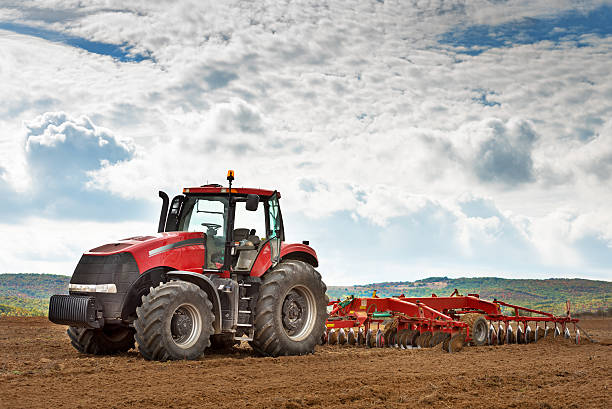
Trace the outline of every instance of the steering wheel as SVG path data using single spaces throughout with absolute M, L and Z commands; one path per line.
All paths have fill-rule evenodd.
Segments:
M 215 230 L 215 231 L 221 227 L 222 227 L 221 225 L 213 223 L 201 223 L 201 225 L 206 227 L 211 230 Z

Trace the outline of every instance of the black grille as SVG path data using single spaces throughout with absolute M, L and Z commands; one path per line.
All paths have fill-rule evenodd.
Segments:
M 103 284 L 114 283 L 117 287 L 117 292 L 122 293 L 127 291 L 129 287 L 139 276 L 139 272 L 137 264 L 131 253 L 121 253 L 117 254 L 103 256 L 91 255 L 83 255 L 80 260 L 69 283 L 82 284 Z
M 82 327 L 99 328 L 101 324 L 97 321 L 96 312 L 96 306 L 95 299 L 89 296 L 67 295 L 53 295 L 50 300 L 49 307 L 49 321 L 59 324 Z
M 103 310 L 104 318 L 117 319 L 121 318 L 122 305 L 125 297 L 131 286 L 139 277 L 139 270 L 136 261 L 131 253 L 120 253 L 111 255 L 83 255 L 75 269 L 72 277 L 69 283 L 76 284 L 115 284 L 117 293 L 96 293 L 95 298 L 98 304 Z M 74 290 L 71 294 L 75 293 L 80 294 Z

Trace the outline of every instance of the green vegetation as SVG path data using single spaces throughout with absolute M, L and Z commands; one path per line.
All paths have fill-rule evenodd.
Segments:
M 51 295 L 58 294 L 66 294 L 70 277 L 68 276 L 45 274 L 0 274 L 0 316 L 46 316 L 48 309 L 48 302 Z
M 580 279 L 550 279 L 542 280 L 520 279 L 507 279 L 490 277 L 478 278 L 463 278 L 451 279 L 447 277 L 431 277 L 426 279 L 410 282 L 388 282 L 354 286 L 328 286 L 328 293 L 330 299 L 342 298 L 348 295 L 363 296 L 371 296 L 374 289 L 380 297 L 403 294 L 407 296 L 420 297 L 429 296 L 433 293 L 440 295 L 450 295 L 456 287 L 461 294 L 478 293 L 484 299 L 497 299 L 510 303 L 563 315 L 565 311 L 565 300 L 572 301 L 572 311 L 595 315 L 602 315 L 610 312 L 612 305 L 612 282 Z M 70 277 L 61 275 L 39 274 L 0 274 L 0 315 L 19 316 L 43 316 L 47 314 L 50 295 L 66 293 Z

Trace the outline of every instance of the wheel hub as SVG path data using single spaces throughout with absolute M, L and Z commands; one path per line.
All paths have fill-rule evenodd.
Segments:
M 291 335 L 302 328 L 307 314 L 307 310 L 308 306 L 306 301 L 303 296 L 298 293 L 293 289 L 287 296 L 284 301 L 282 310 L 283 314 L 283 325 L 290 335 Z
M 179 306 L 174 312 L 170 324 L 170 328 L 173 341 L 180 347 L 184 348 L 188 348 L 196 342 L 200 332 L 199 315 L 198 311 L 191 305 L 186 304 Z
M 486 338 L 487 332 L 485 325 L 477 325 L 474 329 L 474 334 L 473 338 L 478 341 L 482 341 Z

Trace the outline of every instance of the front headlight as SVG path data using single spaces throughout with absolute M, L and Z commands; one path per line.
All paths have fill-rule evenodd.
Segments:
M 116 284 L 75 284 L 69 283 L 69 290 L 73 292 L 85 292 L 106 293 L 117 293 Z

